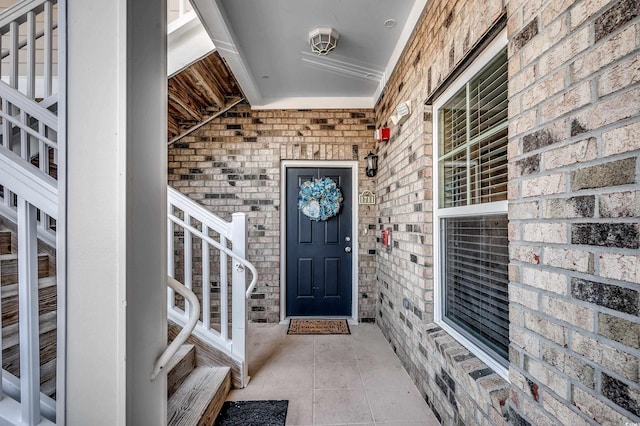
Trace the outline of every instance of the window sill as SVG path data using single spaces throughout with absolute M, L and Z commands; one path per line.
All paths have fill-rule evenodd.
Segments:
M 432 323 L 426 327 L 426 340 L 431 343 L 430 348 L 423 347 L 419 349 L 428 360 L 440 356 L 442 363 L 447 368 L 442 368 L 439 375 L 436 371 L 435 383 L 450 401 L 454 399 L 464 399 L 464 393 L 483 411 L 497 422 L 498 418 L 503 422 L 506 414 L 506 401 L 509 395 L 510 384 L 506 379 L 459 342 L 446 330 L 438 324 Z M 438 354 L 431 354 L 429 349 L 433 349 Z

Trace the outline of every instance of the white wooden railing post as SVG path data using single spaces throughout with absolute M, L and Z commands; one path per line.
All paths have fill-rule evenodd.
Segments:
M 18 272 L 19 304 L 20 366 L 21 390 L 21 408 L 23 425 L 34 425 L 40 423 L 40 367 L 39 342 L 38 272 L 36 208 L 27 201 L 19 196 L 18 203 Z
M 211 327 L 211 301 L 210 268 L 210 246 L 206 240 L 202 239 L 201 242 L 201 255 L 202 275 L 201 279 L 202 285 L 202 320 L 204 325 L 207 330 Z M 202 231 L 204 235 L 209 235 L 209 229 L 206 224 L 202 224 Z
M 228 266 L 228 257 L 225 252 L 220 251 L 219 286 L 219 293 L 220 307 L 219 311 L 220 315 L 220 332 L 223 339 L 229 339 L 229 322 L 228 285 L 229 281 Z M 220 236 L 220 244 L 228 248 L 228 241 L 224 236 Z
M 174 279 L 175 275 L 174 243 L 175 239 L 174 224 L 169 218 L 167 221 L 167 234 L 168 238 L 167 257 L 168 276 Z M 175 305 L 175 293 L 173 289 L 168 285 L 168 294 L 167 301 L 168 309 L 172 309 Z M 170 200 L 167 200 L 167 210 L 168 214 L 173 214 L 173 208 Z
M 232 351 L 243 360 L 242 382 L 246 385 L 248 378 L 247 354 L 246 351 L 247 315 L 248 303 L 246 297 L 246 270 L 242 265 L 234 261 L 232 276 L 232 332 L 233 346 Z M 247 221 L 245 213 L 234 213 L 232 216 L 232 251 L 239 256 L 246 259 L 247 249 Z

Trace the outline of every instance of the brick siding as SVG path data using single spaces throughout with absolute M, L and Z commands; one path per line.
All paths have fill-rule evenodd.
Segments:
M 536 121 L 525 127 L 510 126 L 511 172 L 510 222 L 513 229 L 512 252 L 536 252 L 534 262 L 526 256 L 512 256 L 512 288 L 524 293 L 511 293 L 511 392 L 509 407 L 523 424 L 552 424 L 557 420 L 564 424 L 621 424 L 640 421 L 637 332 L 640 328 L 638 315 L 639 217 L 637 208 L 639 139 L 637 135 L 640 107 L 640 86 L 638 82 L 639 23 L 637 18 L 640 7 L 638 1 L 550 2 L 532 8 L 534 2 L 510 2 L 509 19 L 513 29 L 510 48 L 511 81 L 529 80 L 527 85 L 510 87 L 510 106 L 512 123 L 534 115 Z M 539 167 L 522 174 L 522 162 L 533 156 L 540 157 Z M 520 38 L 534 22 L 538 34 L 523 44 Z M 538 206 L 534 215 L 519 206 Z M 530 294 L 531 300 L 522 300 L 515 294 Z M 525 77 L 533 71 L 534 78 Z
M 433 322 L 432 221 L 432 174 L 433 112 L 423 101 L 440 88 L 478 39 L 503 12 L 502 1 L 430 1 L 376 109 L 376 125 L 387 124 L 398 102 L 411 99 L 415 110 L 405 125 L 392 128 L 391 142 L 379 146 L 380 155 L 378 228 L 392 229 L 394 245 L 391 251 L 377 250 L 379 299 L 376 319 L 442 424 L 573 424 L 638 422 L 640 393 L 638 385 L 638 302 L 640 228 L 638 170 L 640 90 L 638 1 L 567 2 L 522 0 L 506 2 L 509 49 L 509 132 L 510 303 L 511 333 L 509 383 L 501 379 Z
M 333 161 L 338 160 L 359 161 L 358 172 L 359 190 L 373 190 L 373 180 L 365 176 L 365 156 L 373 146 L 374 117 L 373 110 L 300 110 L 251 110 L 248 105 L 241 104 L 168 148 L 169 184 L 224 219 L 230 221 L 232 212 L 246 212 L 249 222 L 249 259 L 257 268 L 259 275 L 258 285 L 249 303 L 249 320 L 256 322 L 278 322 L 280 318 L 280 242 L 281 160 L 298 160 Z M 372 206 L 359 205 L 359 223 L 353 226 L 359 233 L 359 275 L 358 290 L 359 306 L 358 319 L 372 322 L 375 317 L 376 288 L 375 283 L 375 235 L 364 231 L 375 225 L 375 212 Z M 211 282 L 212 288 L 216 291 L 216 282 Z M 196 290 L 201 283 L 193 282 Z
M 170 148 L 170 183 L 222 216 L 237 210 L 250 213 L 252 258 L 261 274 L 257 300 L 252 300 L 252 321 L 279 321 L 279 251 L 280 161 L 287 159 L 360 159 L 372 148 L 380 154 L 378 177 L 365 178 L 363 163 L 359 170 L 360 190 L 371 189 L 377 194 L 377 206 L 360 206 L 360 319 L 374 318 L 442 424 L 491 425 L 613 424 L 640 423 L 640 261 L 639 246 L 640 222 L 640 25 L 638 0 L 598 1 L 512 0 L 430 0 L 374 111 L 252 111 L 243 105 Z M 433 110 L 424 101 L 441 89 L 495 22 L 505 18 L 509 42 L 509 161 L 510 315 L 509 382 L 505 381 L 434 322 L 432 159 Z M 373 147 L 372 129 L 388 124 L 398 102 L 412 100 L 412 114 L 402 126 L 391 126 L 391 141 Z M 381 245 L 380 230 L 392 230 L 391 248 Z

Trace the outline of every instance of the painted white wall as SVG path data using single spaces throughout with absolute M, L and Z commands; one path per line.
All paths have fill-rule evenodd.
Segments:
M 155 360 L 166 345 L 166 27 L 166 1 L 115 0 L 102 2 L 68 0 L 67 121 L 66 237 L 67 257 L 67 363 L 66 388 L 67 424 L 72 425 L 166 425 L 166 379 L 164 375 L 152 382 L 148 379 Z
M 168 30 L 168 42 L 167 75 L 171 76 L 190 65 L 194 62 L 209 54 L 215 50 L 215 46 L 194 11 L 191 12 L 169 25 Z

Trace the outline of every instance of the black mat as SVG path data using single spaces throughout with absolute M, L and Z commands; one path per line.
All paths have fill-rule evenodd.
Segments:
M 214 426 L 285 426 L 288 404 L 287 400 L 266 400 L 262 401 L 229 401 L 225 402 L 215 422 Z

